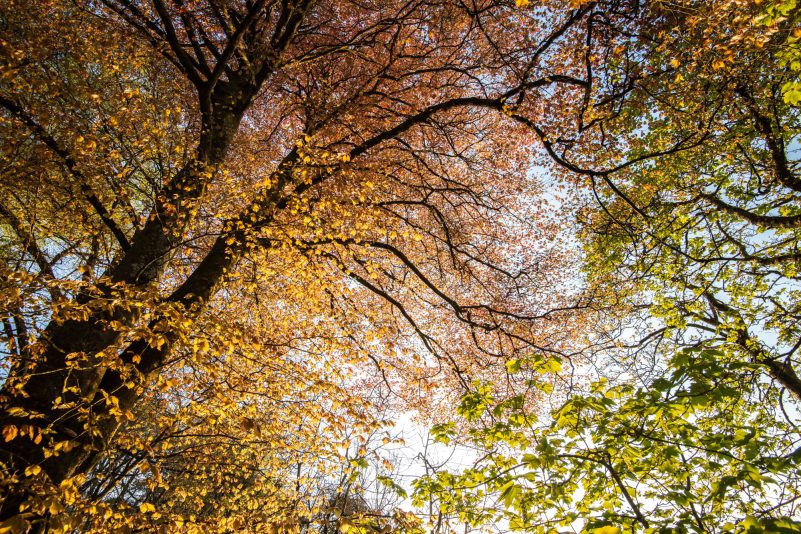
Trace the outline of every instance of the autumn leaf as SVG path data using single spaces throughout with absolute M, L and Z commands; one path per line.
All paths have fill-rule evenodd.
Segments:
M 19 432 L 16 426 L 13 425 L 3 426 L 2 434 L 5 441 L 7 442 L 11 441 L 16 438 Z

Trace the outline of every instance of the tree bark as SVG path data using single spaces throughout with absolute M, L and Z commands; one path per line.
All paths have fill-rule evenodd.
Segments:
M 90 468 L 119 426 L 119 417 L 112 415 L 105 396 L 115 396 L 122 413 L 132 408 L 146 383 L 167 355 L 170 342 L 156 349 L 143 340 L 135 341 L 121 352 L 114 345 L 120 342 L 121 331 L 110 326 L 111 321 L 132 327 L 140 315 L 134 310 L 122 307 L 107 308 L 104 301 L 115 298 L 115 286 L 143 290 L 153 286 L 164 273 L 173 251 L 180 243 L 194 205 L 201 197 L 209 181 L 209 177 L 224 160 L 244 113 L 259 87 L 236 79 L 217 83 L 211 96 L 211 108 L 203 112 L 203 125 L 195 158 L 169 180 L 147 222 L 131 239 L 130 247 L 104 275 L 96 294 L 78 294 L 73 303 L 94 308 L 85 319 L 52 320 L 35 344 L 26 347 L 24 356 L 34 362 L 22 376 L 9 377 L 0 393 L 0 427 L 34 427 L 34 435 L 20 433 L 14 440 L 0 442 L 0 459 L 11 482 L 0 487 L 0 522 L 17 515 L 20 505 L 33 496 L 24 475 L 26 468 L 38 465 L 54 486 Z M 198 311 L 214 292 L 222 275 L 237 257 L 220 239 L 183 286 L 183 298 L 175 301 L 188 307 L 194 305 Z M 73 449 L 45 459 L 46 446 L 65 441 L 72 442 Z M 103 361 L 102 352 L 108 350 L 118 362 L 113 370 Z M 77 354 L 82 355 L 80 367 L 70 365 L 70 358 Z M 117 367 L 130 365 L 135 372 L 123 373 Z

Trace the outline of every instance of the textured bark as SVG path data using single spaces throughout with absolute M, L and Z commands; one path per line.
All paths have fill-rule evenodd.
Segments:
M 8 382 L 0 394 L 5 408 L 0 414 L 0 427 L 28 425 L 48 430 L 51 442 L 71 441 L 79 445 L 69 452 L 45 459 L 44 449 L 24 435 L 9 442 L 0 442 L 0 461 L 6 465 L 11 473 L 22 473 L 28 466 L 39 465 L 54 484 L 90 468 L 119 425 L 118 419 L 108 414 L 104 393 L 118 397 L 121 410 L 131 409 L 138 398 L 137 392 L 167 355 L 168 346 L 155 350 L 143 341 L 136 341 L 121 354 L 121 362 L 132 364 L 134 354 L 141 357 L 136 376 L 123 377 L 119 372 L 110 373 L 96 356 L 119 341 L 120 332 L 108 326 L 111 320 L 130 326 L 137 320 L 137 311 L 128 309 L 102 310 L 93 313 L 85 320 L 52 321 L 45 329 L 38 344 L 28 347 L 29 357 L 38 363 L 26 372 L 27 378 L 22 389 L 10 389 Z M 212 96 L 212 108 L 204 114 L 204 127 L 194 160 L 170 180 L 148 221 L 132 238 L 130 247 L 104 277 L 110 282 L 102 288 L 102 295 L 81 295 L 77 301 L 92 306 L 93 300 L 112 296 L 112 283 L 143 289 L 158 281 L 164 271 L 188 221 L 186 208 L 201 197 L 208 181 L 205 177 L 223 162 L 247 106 L 258 88 L 252 84 L 217 83 Z M 219 247 L 225 244 L 221 239 L 190 278 L 192 299 L 183 303 L 207 302 L 226 268 L 234 261 L 234 255 Z M 8 493 L 1 495 L 0 520 L 14 516 L 28 496 L 26 488 L 2 488 Z M 53 408 L 58 397 L 65 403 L 75 402 L 89 407 L 97 433 L 86 433 L 87 419 L 68 409 Z M 89 354 L 89 364 L 81 369 L 69 369 L 68 356 L 75 353 Z M 170 204 L 182 203 L 183 210 L 170 209 Z

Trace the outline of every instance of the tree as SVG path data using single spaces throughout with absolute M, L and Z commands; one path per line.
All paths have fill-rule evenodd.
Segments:
M 570 299 L 568 254 L 550 244 L 532 258 L 528 253 L 558 232 L 560 220 L 546 218 L 536 181 L 526 174 L 532 139 L 576 126 L 564 117 L 581 116 L 592 101 L 626 94 L 633 79 L 643 76 L 629 60 L 595 73 L 602 59 L 613 56 L 638 10 L 637 2 L 545 2 L 522 9 L 510 2 L 380 2 L 112 0 L 76 3 L 54 0 L 31 5 L 4 5 L 2 83 L 3 181 L 4 331 L 7 342 L 0 460 L 4 465 L 1 518 L 12 528 L 59 526 L 58 512 L 104 490 L 85 478 L 104 451 L 128 444 L 135 459 L 159 433 L 139 442 L 118 431 L 125 420 L 191 412 L 169 431 L 177 436 L 196 424 L 230 433 L 215 451 L 250 431 L 270 434 L 248 410 L 282 412 L 294 393 L 335 403 L 307 427 L 323 429 L 328 440 L 337 420 L 330 417 L 362 387 L 386 388 L 381 395 L 418 396 L 444 368 L 458 385 L 491 372 L 491 363 L 531 350 L 554 354 L 572 350 L 570 309 L 587 305 Z M 130 424 L 125 432 L 160 432 L 158 426 Z M 143 502 L 140 512 L 156 517 L 152 506 Z M 204 414 L 205 402 L 224 411 Z
M 650 293 L 655 315 L 663 317 L 670 330 L 711 345 L 724 344 L 742 353 L 738 358 L 762 365 L 763 371 L 795 397 L 801 397 L 801 387 L 794 355 L 798 334 L 795 328 L 794 282 L 797 258 L 796 186 L 797 162 L 791 147 L 798 135 L 798 108 L 786 101 L 782 89 L 796 76 L 777 59 L 789 46 L 797 10 L 775 20 L 759 7 L 743 13 L 736 3 L 721 6 L 716 14 L 689 18 L 693 32 L 671 42 L 670 52 L 660 59 L 677 65 L 674 82 L 645 88 L 660 107 L 644 143 L 659 144 L 663 138 L 689 136 L 699 123 L 704 131 L 704 142 L 698 146 L 610 177 L 616 190 L 601 191 L 603 208 L 592 214 L 587 229 L 592 264 L 614 273 L 610 279 L 625 280 L 640 294 Z M 718 55 L 699 54 L 697 46 L 705 38 Z M 725 23 L 726 31 L 710 37 L 712 27 Z
M 798 405 L 801 395 L 798 366 L 798 157 L 799 110 L 793 92 L 799 71 L 786 60 L 797 52 L 798 9 L 795 2 L 687 2 L 653 5 L 643 15 L 632 48 L 650 52 L 641 59 L 665 74 L 642 79 L 616 114 L 598 114 L 608 134 L 619 139 L 620 152 L 587 151 L 585 141 L 577 137 L 551 141 L 558 165 L 583 178 L 578 187 L 588 186 L 580 210 L 588 286 L 598 295 L 607 295 L 609 334 L 618 346 L 600 356 L 598 381 L 578 385 L 549 412 L 537 412 L 520 397 L 516 405 L 496 396 L 465 396 L 463 413 L 488 425 L 475 431 L 472 439 L 492 452 L 475 469 L 420 484 L 422 495 L 453 487 L 451 506 L 469 516 L 487 492 L 497 497 L 497 514 L 506 516 L 514 528 L 544 530 L 572 524 L 602 532 L 637 531 L 702 532 L 793 532 L 798 530 Z M 536 373 L 543 367 L 535 357 L 514 367 L 533 389 L 551 386 Z

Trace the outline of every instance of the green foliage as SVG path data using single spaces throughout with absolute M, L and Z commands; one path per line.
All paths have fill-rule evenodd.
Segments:
M 780 24 L 791 29 L 784 34 L 784 39 L 776 53 L 776 57 L 778 64 L 786 69 L 787 80 L 781 87 L 782 94 L 785 102 L 793 106 L 801 105 L 801 30 L 799 26 L 801 15 L 797 0 L 779 0 L 769 3 L 766 7 L 763 15 L 758 21 L 767 26 L 776 26 Z
M 778 391 L 758 404 L 749 399 L 755 385 L 741 382 L 753 370 L 746 364 L 727 362 L 723 351 L 711 349 L 682 350 L 669 363 L 664 376 L 645 387 L 626 382 L 613 385 L 602 379 L 591 384 L 585 392 L 573 394 L 540 425 L 526 426 L 525 438 L 508 434 L 503 421 L 474 430 L 470 442 L 492 452 L 481 462 L 460 474 L 445 473 L 417 483 L 415 495 L 419 502 L 434 494 L 463 521 L 507 520 L 511 529 L 538 532 L 573 525 L 589 531 L 606 526 L 645 532 L 778 532 L 801 528 L 801 524 L 781 515 L 790 509 L 801 488 L 799 464 L 801 455 L 794 453 L 799 437 L 796 427 L 773 412 Z M 495 507 L 481 506 L 491 494 Z M 524 405 L 503 413 L 525 413 Z M 494 412 L 500 403 L 486 407 Z
M 595 355 L 600 377 L 550 396 L 557 408 L 531 418 L 531 405 L 550 392 L 561 367 L 546 361 L 508 361 L 506 370 L 516 377 L 529 370 L 542 372 L 541 379 L 528 382 L 538 393 L 511 403 L 486 393 L 487 385 L 465 396 L 460 412 L 474 428 L 465 439 L 487 452 L 471 469 L 441 474 L 417 485 L 418 500 L 436 494 L 453 513 L 507 522 L 513 531 L 554 532 L 570 528 L 590 532 L 697 532 L 748 533 L 801 531 L 798 499 L 801 494 L 800 361 L 796 354 L 801 338 L 801 186 L 799 152 L 801 141 L 801 51 L 800 10 L 795 0 L 765 2 L 687 2 L 659 3 L 643 17 L 642 34 L 631 41 L 630 50 L 641 50 L 651 72 L 620 108 L 605 116 L 605 136 L 618 136 L 617 144 L 604 152 L 593 139 L 581 153 L 578 141 L 563 144 L 579 154 L 562 162 L 571 173 L 584 175 L 588 201 L 579 207 L 585 281 L 617 346 Z

